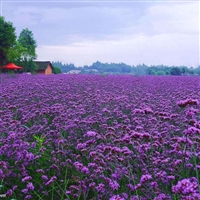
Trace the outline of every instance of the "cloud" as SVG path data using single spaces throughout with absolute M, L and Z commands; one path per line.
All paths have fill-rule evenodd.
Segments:
M 145 63 L 149 65 L 154 64 L 181 65 L 195 66 L 199 64 L 199 2 L 185 3 L 152 3 L 123 3 L 119 2 L 113 3 L 97 3 L 61 3 L 49 4 L 51 3 L 18 4 L 14 7 L 12 4 L 3 3 L 8 6 L 3 7 L 3 12 L 8 20 L 12 21 L 17 28 L 18 32 L 23 28 L 28 28 L 33 31 L 35 37 L 38 42 L 38 47 L 37 51 L 39 60 L 57 60 L 82 66 L 86 64 L 91 64 L 98 60 L 102 62 L 124 62 L 128 64 L 135 65 L 141 63 Z
M 15 9 L 12 9 L 12 6 L 4 6 L 4 11 L 6 18 L 12 22 L 17 25 L 17 32 L 19 33 L 22 28 L 26 27 L 32 30 L 34 30 L 34 34 L 41 45 L 48 44 L 58 45 L 61 43 L 63 45 L 73 41 L 73 35 L 76 35 L 75 39 L 79 38 L 94 39 L 103 39 L 110 35 L 118 34 L 122 30 L 129 27 L 134 25 L 137 21 L 138 16 L 142 12 L 141 7 L 133 6 L 138 4 L 132 4 L 132 7 L 117 7 L 115 2 L 113 5 L 116 5 L 112 7 L 106 3 L 102 4 L 96 3 L 98 5 L 85 3 L 83 7 L 79 6 L 75 7 L 76 6 L 72 7 L 71 4 L 66 3 L 64 4 L 60 4 L 64 7 L 56 6 L 58 7 L 52 7 L 50 3 L 47 7 L 40 7 L 40 4 L 35 4 L 25 5 L 21 4 L 17 5 Z M 47 42 L 46 38 L 41 38 L 41 30 L 47 34 L 49 39 Z M 12 12 L 12 15 L 8 14 Z
M 162 3 L 153 5 L 148 8 L 142 17 L 138 19 L 138 22 L 136 26 L 131 28 L 134 31 L 139 31 L 149 35 L 154 35 L 166 33 L 194 34 L 198 34 L 199 32 L 199 11 L 198 2 L 193 2 L 191 3 Z
M 198 3 L 181 3 L 175 4 L 174 2 L 173 6 L 169 4 L 164 5 L 166 6 L 160 5 L 154 6 L 149 9 L 149 15 L 151 16 L 153 28 L 154 28 L 155 32 L 176 33 L 191 33 L 198 34 L 199 30 L 199 17 L 198 19 L 199 12 Z
M 198 53 L 197 49 L 194 49 L 196 42 L 186 35 L 174 34 L 161 34 L 158 36 L 147 36 L 142 34 L 140 35 L 134 35 L 126 39 L 119 40 L 91 41 L 87 41 L 79 43 L 75 43 L 69 46 L 42 46 L 38 48 L 39 59 L 44 60 L 48 57 L 55 61 L 61 60 L 66 63 L 73 63 L 78 66 L 89 65 L 98 60 L 102 62 L 124 62 L 131 65 L 136 65 L 140 63 L 144 63 L 149 65 L 154 64 L 181 65 L 198 65 Z

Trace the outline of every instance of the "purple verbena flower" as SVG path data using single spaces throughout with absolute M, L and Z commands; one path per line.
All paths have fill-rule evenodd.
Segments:
M 103 193 L 105 190 L 105 185 L 102 183 L 99 184 L 95 187 L 98 192 Z
M 23 178 L 22 181 L 22 182 L 26 182 L 32 180 L 32 177 L 31 176 L 27 176 Z
M 34 190 L 34 186 L 32 182 L 30 182 L 27 184 L 27 188 L 30 190 Z
M 197 193 L 198 189 L 198 183 L 196 178 L 186 178 L 188 179 L 184 179 L 180 181 L 178 181 L 178 183 L 176 185 L 172 186 L 172 192 L 175 193 L 186 195 L 190 194 Z
M 152 179 L 152 176 L 148 174 L 144 175 L 143 174 L 140 180 L 140 183 L 144 183 L 147 182 L 147 181 Z

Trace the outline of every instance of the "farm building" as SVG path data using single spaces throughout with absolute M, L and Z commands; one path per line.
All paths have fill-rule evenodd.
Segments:
M 47 74 L 45 75 L 49 74 L 52 74 L 53 72 L 53 67 L 50 61 L 35 61 L 36 65 L 37 63 L 38 68 L 36 73 L 39 74 Z

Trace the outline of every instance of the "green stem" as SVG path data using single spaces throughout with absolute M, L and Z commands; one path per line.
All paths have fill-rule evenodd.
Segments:
M 64 197 L 64 195 L 69 181 L 69 179 L 67 179 L 68 168 L 66 167 L 65 175 L 64 184 L 64 191 L 62 197 L 63 199 Z M 66 180 L 67 180 L 67 181 L 66 182 Z
M 33 191 L 35 195 L 40 199 L 38 200 L 44 200 L 36 193 L 38 192 Z

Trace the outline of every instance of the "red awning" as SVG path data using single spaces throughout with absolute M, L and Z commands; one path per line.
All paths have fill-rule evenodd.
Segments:
M 1 68 L 5 69 L 9 69 L 12 70 L 19 69 L 23 69 L 23 67 L 20 67 L 14 64 L 14 63 L 10 63 L 5 66 Z

